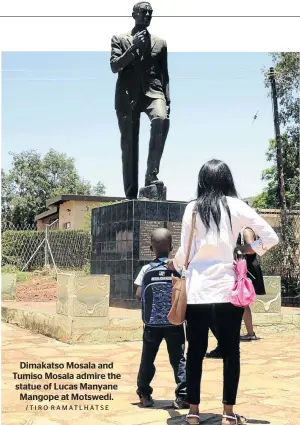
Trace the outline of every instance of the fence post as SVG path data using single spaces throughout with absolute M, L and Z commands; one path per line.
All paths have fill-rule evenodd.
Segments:
M 49 268 L 49 264 L 48 249 L 48 224 L 46 224 L 45 229 L 45 244 L 44 251 L 45 255 L 44 262 L 44 266 L 45 268 Z

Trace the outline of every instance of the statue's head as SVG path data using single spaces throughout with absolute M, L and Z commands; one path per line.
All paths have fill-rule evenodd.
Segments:
M 147 28 L 150 24 L 152 18 L 152 14 L 153 10 L 150 3 L 145 1 L 141 1 L 134 5 L 133 8 L 132 17 L 134 18 L 136 27 L 137 26 Z

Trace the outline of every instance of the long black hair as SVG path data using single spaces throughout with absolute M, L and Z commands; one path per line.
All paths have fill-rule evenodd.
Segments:
M 201 219 L 205 226 L 207 231 L 210 229 L 211 217 L 213 218 L 219 232 L 220 228 L 221 212 L 220 203 L 223 205 L 229 217 L 231 227 L 232 227 L 231 216 L 227 201 L 226 196 L 234 197 L 238 197 L 231 172 L 227 164 L 219 160 L 214 159 L 207 162 L 201 167 L 198 178 L 197 202 L 197 206 Z

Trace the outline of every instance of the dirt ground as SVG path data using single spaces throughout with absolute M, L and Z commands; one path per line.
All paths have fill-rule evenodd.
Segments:
M 16 301 L 30 301 L 43 302 L 52 301 L 56 300 L 56 281 L 53 277 L 38 275 L 37 276 L 33 275 L 30 279 L 24 282 L 17 284 L 16 293 Z

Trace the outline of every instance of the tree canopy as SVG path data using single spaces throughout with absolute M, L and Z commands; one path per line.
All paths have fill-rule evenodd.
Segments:
M 91 194 L 95 196 L 100 196 L 105 195 L 106 191 L 106 188 L 104 184 L 100 181 L 92 188 Z
M 287 206 L 290 208 L 300 201 L 300 176 L 299 159 L 300 121 L 300 99 L 299 95 L 300 85 L 300 53 L 295 52 L 271 53 L 274 64 L 275 75 L 279 107 L 279 117 L 282 135 L 281 137 L 284 175 Z M 277 175 L 276 152 L 276 141 L 271 138 L 266 154 L 267 160 L 271 166 L 262 172 L 262 178 L 267 184 L 263 192 L 254 198 L 253 202 L 253 206 L 257 208 L 279 208 L 279 201 L 277 197 Z M 269 87 L 269 81 L 266 81 L 266 86 Z
M 46 209 L 46 200 L 61 194 L 90 195 L 92 191 L 91 184 L 80 177 L 76 168 L 74 158 L 70 158 L 65 154 L 51 149 L 43 156 L 35 150 L 26 150 L 19 153 L 10 153 L 12 157 L 12 165 L 10 169 L 6 174 L 4 170 L 1 171 L 2 185 L 1 197 L 2 199 L 2 221 L 4 224 L 11 223 L 16 226 L 20 226 L 33 225 L 35 216 Z M 99 181 L 96 187 L 102 186 L 102 194 L 105 194 L 105 186 Z
M 299 139 L 288 137 L 288 134 L 283 134 L 281 138 L 284 175 L 285 183 L 286 203 L 289 208 L 293 207 L 300 199 L 299 189 L 300 183 L 300 179 L 299 175 L 300 171 L 299 166 Z M 279 208 L 279 202 L 277 194 L 278 181 L 277 176 L 276 149 L 276 141 L 272 138 L 269 142 L 269 146 L 266 155 L 268 162 L 270 162 L 270 167 L 262 171 L 262 180 L 267 183 L 265 188 L 262 193 L 253 198 L 253 207 L 258 208 Z

